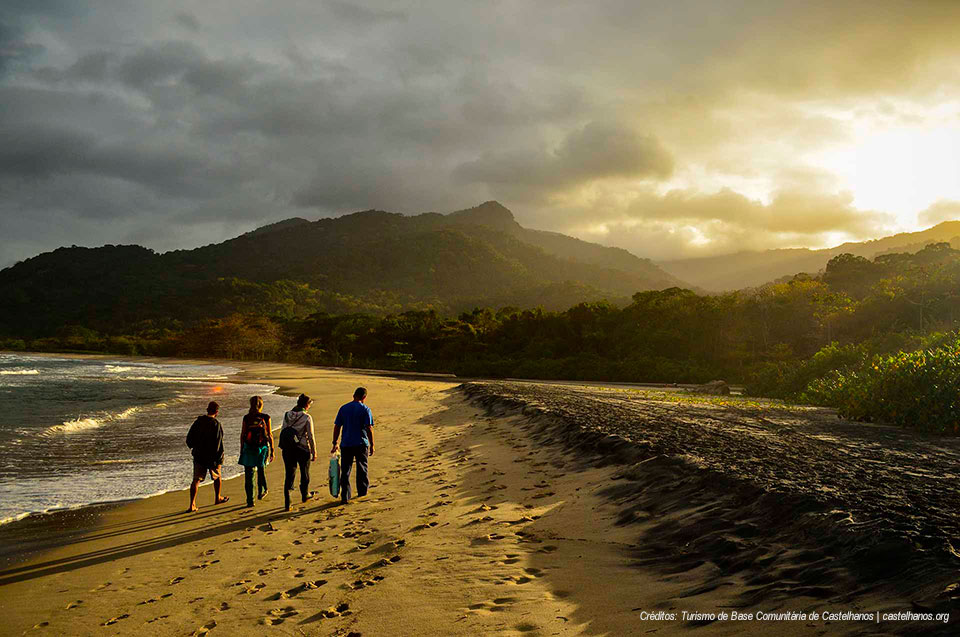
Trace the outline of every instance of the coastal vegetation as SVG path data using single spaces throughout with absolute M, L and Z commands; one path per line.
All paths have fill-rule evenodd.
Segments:
M 48 351 L 77 350 L 132 354 L 282 360 L 307 364 L 455 373 L 465 377 L 509 377 L 646 382 L 702 382 L 717 378 L 745 384 L 747 393 L 834 406 L 850 419 L 892 422 L 953 434 L 957 429 L 957 388 L 960 384 L 960 339 L 954 331 L 960 316 L 960 252 L 945 244 L 932 244 L 913 254 L 886 254 L 872 260 L 845 254 L 833 258 L 820 276 L 799 275 L 763 287 L 719 295 L 703 295 L 678 287 L 637 293 L 622 307 L 606 301 L 582 302 L 562 311 L 512 307 L 479 307 L 450 317 L 432 307 L 395 312 L 390 298 L 374 296 L 363 298 L 315 290 L 307 284 L 288 281 L 257 283 L 235 278 L 219 278 L 176 306 L 187 308 L 213 307 L 222 317 L 173 312 L 169 316 L 126 322 L 116 315 L 114 327 L 95 329 L 87 324 L 70 324 L 44 335 L 28 338 L 10 334 L 0 344 L 3 348 Z M 340 313 L 317 309 L 333 305 Z
M 870 259 L 847 252 L 834 256 L 817 275 L 800 273 L 765 285 L 714 295 L 688 289 L 649 262 L 617 250 L 520 227 L 505 208 L 492 202 L 459 213 L 406 217 L 373 211 L 320 222 L 291 219 L 221 244 L 161 255 L 137 246 L 59 249 L 0 271 L 0 292 L 7 302 L 0 318 L 0 348 L 11 350 L 70 351 L 282 361 L 319 365 L 451 373 L 471 377 L 694 383 L 720 379 L 742 384 L 748 394 L 837 407 L 842 415 L 855 420 L 893 422 L 943 433 L 958 432 L 957 389 L 960 384 L 960 252 L 946 242 L 930 244 L 914 252 L 887 252 Z M 370 229 L 382 238 L 369 259 L 350 257 Z

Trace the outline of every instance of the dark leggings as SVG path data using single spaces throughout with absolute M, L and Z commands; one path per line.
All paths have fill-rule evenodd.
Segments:
M 306 501 L 309 493 L 309 489 L 310 477 L 309 473 L 311 460 L 309 451 L 303 449 L 299 446 L 291 448 L 282 449 L 282 456 L 285 467 L 285 481 L 284 485 L 285 495 L 288 499 L 289 493 L 293 487 L 297 466 L 300 470 L 300 481 L 299 486 L 301 494 L 303 500 Z
M 350 484 L 350 476 L 354 462 L 357 468 L 356 481 L 358 498 L 366 495 L 369 486 L 368 473 L 368 449 L 366 445 L 357 445 L 359 446 L 341 447 L 341 473 L 340 478 L 341 500 L 346 503 L 352 496 Z
M 248 504 L 252 505 L 254 500 L 253 493 L 253 476 L 255 469 L 257 474 L 257 485 L 258 497 L 267 491 L 267 485 L 264 468 L 261 466 L 255 467 L 244 467 L 245 483 L 245 489 Z

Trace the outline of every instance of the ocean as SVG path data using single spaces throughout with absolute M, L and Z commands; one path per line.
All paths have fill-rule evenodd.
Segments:
M 99 359 L 83 359 L 0 353 L 0 524 L 38 513 L 96 503 L 134 499 L 188 487 L 192 476 L 192 459 L 184 441 L 189 427 L 212 399 L 221 404 L 220 419 L 224 429 L 224 479 L 242 474 L 238 461 L 241 418 L 249 408 L 249 396 L 260 395 L 264 400 L 264 412 L 271 415 L 274 427 L 279 427 L 283 412 L 291 408 L 296 400 L 276 394 L 275 386 L 230 382 L 237 369 L 228 366 L 201 364 L 169 364 Z M 201 490 L 200 498 L 211 498 L 206 488 Z

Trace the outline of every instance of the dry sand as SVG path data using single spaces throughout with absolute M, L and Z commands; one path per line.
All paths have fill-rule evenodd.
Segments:
M 245 509 L 242 478 L 224 482 L 229 504 L 214 506 L 211 487 L 201 487 L 198 513 L 186 514 L 187 496 L 183 491 L 125 504 L 24 520 L 0 530 L 3 541 L 33 552 L 0 572 L 0 598 L 5 634 L 126 635 L 278 634 L 303 635 L 611 635 L 695 633 L 702 634 L 833 634 L 838 632 L 887 633 L 896 627 L 842 622 L 698 622 L 648 619 L 646 612 L 728 612 L 750 585 L 742 579 L 723 576 L 710 560 L 670 571 L 661 560 L 638 567 L 637 556 L 651 557 L 641 538 L 653 521 L 623 521 L 624 506 L 609 487 L 622 483 L 623 465 L 598 466 L 575 448 L 552 443 L 544 428 L 515 410 L 490 412 L 469 401 L 453 380 L 390 377 L 276 364 L 245 365 L 244 380 L 278 384 L 290 393 L 310 393 L 321 453 L 313 468 L 313 486 L 320 496 L 286 514 L 282 508 L 282 461 L 268 466 L 269 495 L 252 509 Z M 376 454 L 370 459 L 370 493 L 344 508 L 326 490 L 327 448 L 337 407 L 361 384 L 370 388 L 368 403 L 376 416 Z M 863 595 L 839 605 L 815 596 L 777 597 L 740 611 L 807 610 L 826 607 L 840 611 L 891 605 L 891 600 Z M 686 507 L 664 507 L 661 520 L 691 514 Z

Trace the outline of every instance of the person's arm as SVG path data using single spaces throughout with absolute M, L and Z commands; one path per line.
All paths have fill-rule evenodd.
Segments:
M 308 443 L 311 455 L 311 460 L 314 461 L 316 460 L 316 450 L 314 434 L 314 426 L 312 418 L 308 413 L 307 418 L 308 420 L 307 425 L 306 432 L 308 439 Z
M 217 454 L 218 466 L 223 464 L 224 456 L 223 433 L 223 429 L 221 424 L 217 420 Z
M 266 416 L 264 420 L 265 420 L 265 426 L 269 444 L 269 449 L 270 461 L 272 462 L 274 458 L 274 439 L 272 433 L 272 424 L 269 416 Z
M 340 434 L 341 430 L 341 426 L 339 422 L 335 422 L 334 430 L 333 435 L 333 441 L 332 445 L 331 454 L 336 453 L 339 446 L 338 441 Z
M 240 435 L 240 448 L 242 451 L 244 441 L 246 437 L 248 427 L 247 418 L 242 418 L 242 425 Z
M 371 409 L 368 406 L 366 409 L 367 421 L 366 432 L 368 437 L 369 443 L 369 454 L 371 457 L 374 453 L 374 441 L 373 432 L 374 420 Z

